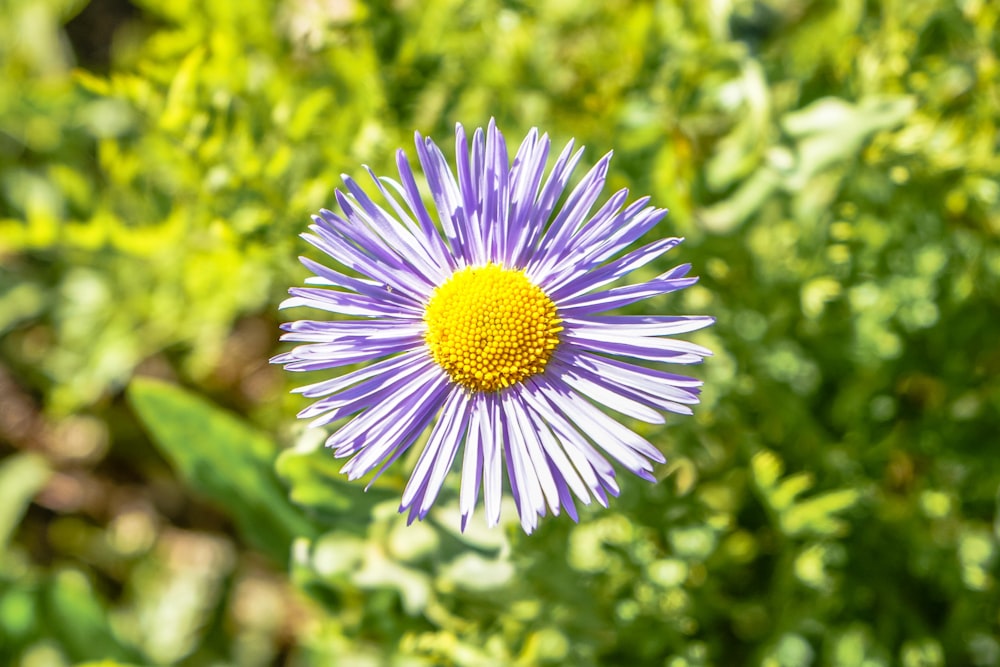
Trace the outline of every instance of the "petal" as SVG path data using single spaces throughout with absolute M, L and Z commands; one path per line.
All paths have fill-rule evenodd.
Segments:
M 481 173 L 481 168 L 473 166 L 474 162 L 481 162 L 481 157 L 470 156 L 470 147 L 462 124 L 456 123 L 456 175 L 464 209 L 475 231 L 469 237 L 468 258 L 475 264 L 485 264 L 489 255 L 486 249 L 486 240 L 482 228 L 482 193 L 480 189 L 481 181 L 472 175 Z M 484 141 L 482 129 L 477 129 L 474 135 L 472 151 L 476 154 L 482 154 Z
M 397 455 L 410 446 L 437 412 L 447 395 L 448 382 L 442 374 L 434 369 L 401 386 L 396 395 L 370 408 L 333 433 L 325 443 L 334 450 L 334 454 L 338 459 L 358 454 L 347 463 L 342 471 L 349 475 L 349 479 L 356 479 L 370 472 L 377 464 L 393 454 Z
M 499 402 L 495 394 L 486 394 L 485 399 L 485 409 L 479 412 L 480 419 L 481 439 L 483 444 L 484 456 L 484 475 L 483 486 L 486 515 L 488 525 L 492 527 L 499 523 L 502 493 L 502 470 L 504 434 Z
M 540 247 L 545 249 L 534 258 L 535 263 L 544 264 L 548 254 L 548 250 L 562 248 L 582 224 L 599 197 L 605 182 L 612 154 L 609 152 L 597 162 L 571 193 L 560 211 L 544 233 Z
M 423 316 L 421 312 L 404 304 L 394 303 L 390 300 L 377 300 L 364 295 L 321 288 L 299 288 L 293 287 L 288 290 L 292 297 L 285 300 L 280 304 L 279 309 L 304 306 L 348 316 L 367 317 L 403 317 L 410 318 Z
M 290 351 L 271 358 L 271 363 L 283 363 L 287 371 L 307 371 L 329 369 L 351 364 L 358 363 L 412 350 L 421 344 L 419 336 L 400 339 L 390 343 L 380 341 L 356 340 L 346 343 L 316 343 L 297 346 Z
M 622 382 L 643 386 L 653 383 L 656 387 L 662 385 L 665 391 L 669 391 L 671 387 L 688 388 L 693 394 L 697 393 L 697 387 L 702 386 L 703 382 L 694 378 L 644 367 L 614 359 L 602 357 L 587 353 L 573 353 L 572 359 L 569 363 L 591 369 L 601 374 L 619 378 Z
M 550 468 L 558 486 L 561 481 L 563 487 L 568 485 L 582 502 L 589 505 L 590 497 L 587 485 L 583 480 L 564 450 L 552 433 L 540 414 L 527 403 L 522 396 L 525 412 L 532 421 L 540 439 L 542 448 L 550 463 Z M 592 474 L 593 470 L 585 460 L 580 461 L 591 474 L 592 483 L 597 484 L 596 477 Z
M 683 265 L 660 277 L 640 284 L 624 286 L 586 295 L 571 297 L 562 301 L 558 305 L 561 313 L 571 316 L 579 317 L 622 307 L 650 297 L 666 294 L 696 284 L 698 277 L 681 278 L 690 267 Z
M 399 512 L 411 509 L 409 521 L 416 517 L 423 518 L 432 506 L 451 467 L 464 436 L 469 419 L 468 412 L 469 396 L 466 392 L 452 391 L 445 402 L 436 424 L 403 492 Z
M 308 342 L 349 343 L 368 341 L 387 344 L 403 340 L 419 343 L 426 331 L 426 325 L 422 323 L 411 323 L 361 320 L 330 322 L 324 321 L 301 320 L 283 325 L 287 332 L 280 337 L 280 341 Z
M 364 231 L 359 228 L 350 230 L 350 225 L 330 212 L 323 210 L 320 216 L 313 216 L 315 223 L 309 228 L 314 234 L 303 234 L 303 238 L 341 264 L 375 280 L 386 288 L 386 299 L 393 301 L 407 300 L 418 307 L 424 299 L 412 296 L 418 286 L 424 285 L 424 292 L 429 292 L 429 288 L 421 276 L 403 263 L 397 255 L 379 246 L 377 242 L 365 237 Z
M 697 386 L 701 384 L 699 381 L 647 369 L 622 362 L 584 353 L 572 355 L 571 363 L 577 373 L 602 383 L 618 392 L 652 407 L 681 414 L 691 414 L 691 409 L 687 406 L 699 402 Z M 693 383 L 685 387 L 670 380 L 671 376 Z
M 618 488 L 613 467 L 590 443 L 585 436 L 551 404 L 541 389 L 546 383 L 544 378 L 531 378 L 526 383 L 522 397 L 544 419 L 558 439 L 577 470 L 597 499 L 603 506 L 607 506 L 606 490 L 613 495 L 618 495 Z
M 425 357 L 414 360 L 392 373 L 383 373 L 320 400 L 299 412 L 298 417 L 307 419 L 323 415 L 314 420 L 309 426 L 322 426 L 390 399 L 398 393 L 400 384 L 419 375 L 425 375 L 434 368 L 432 361 Z
M 548 221 L 558 201 L 565 189 L 571 175 L 582 156 L 583 152 L 582 148 L 573 153 L 574 143 L 572 139 L 565 147 L 550 172 L 547 180 L 535 202 L 531 216 L 532 225 L 530 229 L 525 230 L 526 236 L 521 254 L 516 260 L 515 266 L 527 266 L 539 252 L 539 248 L 543 247 L 542 240 Z
M 503 137 L 491 119 L 486 132 L 485 161 L 481 171 L 482 181 L 480 192 L 483 198 L 481 212 L 479 232 L 486 236 L 488 259 L 493 262 L 505 263 L 507 256 L 507 236 L 509 201 L 508 190 L 509 161 Z
M 294 389 L 293 393 L 300 393 L 307 398 L 314 398 L 330 394 L 377 375 L 390 375 L 397 369 L 413 363 L 415 358 L 426 359 L 424 350 L 414 350 L 375 363 L 358 370 L 326 380 Z
M 638 269 L 670 250 L 681 242 L 681 238 L 668 238 L 654 242 L 613 262 L 599 268 L 578 264 L 574 270 L 563 274 L 562 279 L 557 281 L 547 281 L 543 287 L 551 298 L 558 302 L 575 295 L 585 293 L 621 278 Z
M 565 382 L 572 388 L 593 401 L 604 405 L 632 418 L 652 424 L 661 424 L 665 421 L 660 413 L 622 393 L 616 391 L 606 383 L 600 382 L 599 376 L 583 374 L 561 364 L 549 364 L 553 366 L 552 372 L 558 372 L 561 380 Z
M 662 337 L 633 335 L 617 330 L 592 327 L 583 328 L 565 328 L 561 335 L 563 341 L 587 349 L 593 349 L 593 345 L 616 346 L 620 351 L 616 354 L 629 354 L 651 359 L 660 358 L 664 355 L 677 357 L 684 356 L 691 356 L 698 360 L 702 357 L 711 356 L 712 352 L 704 347 L 688 341 Z M 645 354 L 654 356 L 641 356 Z
M 442 230 L 454 254 L 467 262 L 472 259 L 466 249 L 473 229 L 464 207 L 458 185 L 441 150 L 429 139 L 423 138 L 419 133 L 415 133 L 415 144 L 418 158 L 424 172 L 428 187 L 437 209 Z
M 603 331 L 625 331 L 639 335 L 646 336 L 674 335 L 696 331 L 711 325 L 715 322 L 715 318 L 708 316 L 610 316 L 591 315 L 581 318 L 563 317 L 563 327 L 568 328 L 574 328 Z
M 421 242 L 404 226 L 371 200 L 355 181 L 344 174 L 342 178 L 351 193 L 351 198 L 337 191 L 336 195 L 343 211 L 349 217 L 366 224 L 402 257 L 404 263 L 428 285 L 434 286 L 435 278 L 439 273 L 439 267 Z
M 503 422 L 506 435 L 504 442 L 504 451 L 508 477 L 523 529 L 530 534 L 537 525 L 537 517 L 545 513 L 545 503 L 541 485 L 534 468 L 528 459 L 527 445 L 524 440 L 525 436 L 515 413 L 511 413 L 509 403 L 501 398 L 501 406 L 503 410 Z
M 481 424 L 484 408 L 481 395 L 474 393 L 470 407 L 470 422 L 467 431 L 461 478 L 460 500 L 461 528 L 464 531 L 477 503 L 479 489 L 483 473 L 484 462 Z
M 619 213 L 628 195 L 628 191 L 624 189 L 617 192 L 592 216 L 585 222 L 580 222 L 576 225 L 581 228 L 578 233 L 574 227 L 574 232 L 563 234 L 561 238 L 549 240 L 543 252 L 536 256 L 536 263 L 529 267 L 529 275 L 536 276 L 550 276 L 557 273 L 560 267 L 575 267 L 579 262 L 573 256 L 589 246 L 582 246 L 577 243 L 577 238 L 589 226 L 598 224 L 605 219 L 624 219 L 624 214 Z
M 648 479 L 652 470 L 649 460 L 664 464 L 665 458 L 661 452 L 645 439 L 606 415 L 578 395 L 556 378 L 547 378 L 547 383 L 540 386 L 540 390 L 553 405 L 573 423 L 586 433 L 605 450 L 633 473 Z
M 530 467 L 537 478 L 547 505 L 554 515 L 558 515 L 560 506 L 557 487 L 551 473 L 535 425 L 528 415 L 523 401 L 519 400 L 518 394 L 515 390 L 504 392 L 509 398 L 510 409 L 508 415 L 513 417 L 520 431 Z
M 512 266 L 520 266 L 525 251 L 532 238 L 531 232 L 533 226 L 541 226 L 533 223 L 532 216 L 535 211 L 535 204 L 542 181 L 550 147 L 549 135 L 543 135 L 539 138 L 537 129 L 532 128 L 516 154 L 510 175 L 511 189 L 509 220 L 510 247 L 509 255 L 504 258 Z
M 647 387 L 638 387 L 634 385 L 624 384 L 609 377 L 580 368 L 575 371 L 577 375 L 604 388 L 604 395 L 608 397 L 602 399 L 601 394 L 594 394 L 582 391 L 590 399 L 627 414 L 619 406 L 624 402 L 630 401 L 657 410 L 663 410 L 685 415 L 692 414 L 692 410 L 687 404 L 698 403 L 697 395 L 685 394 L 686 401 L 672 401 L 663 397 L 668 385 L 658 385 L 659 393 Z M 674 392 L 680 393 L 684 390 L 672 388 Z M 658 421 L 652 423 L 662 423 L 662 418 Z

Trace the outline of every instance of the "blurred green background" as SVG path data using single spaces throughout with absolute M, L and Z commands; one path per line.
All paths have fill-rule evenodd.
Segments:
M 1000 242 L 1000 4 L 986 0 L 732 0 L 614 3 L 427 0 L 0 0 L 0 665 L 647 665 L 876 666 L 1000 665 Z M 697 339 L 717 352 L 696 374 L 707 382 L 697 416 L 644 430 L 670 458 L 656 486 L 628 478 L 610 510 L 585 510 L 579 526 L 560 516 L 526 538 L 508 506 L 501 528 L 457 534 L 456 476 L 429 520 L 406 529 L 395 511 L 406 464 L 366 494 L 337 476 L 338 465 L 292 417 L 304 403 L 287 391 L 301 380 L 266 364 L 279 347 L 276 305 L 305 275 L 295 256 L 310 252 L 297 236 L 317 208 L 332 205 L 340 174 L 391 173 L 393 151 L 419 130 L 450 150 L 454 122 L 480 126 L 494 116 L 514 147 L 531 126 L 588 145 L 587 164 L 614 148 L 611 181 L 672 210 L 656 234 L 688 237 L 661 266 L 693 261 L 701 284 L 648 305 L 664 312 L 712 314 L 719 323 Z

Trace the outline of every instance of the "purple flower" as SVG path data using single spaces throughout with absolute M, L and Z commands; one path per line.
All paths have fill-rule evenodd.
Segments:
M 439 147 L 417 134 L 416 149 L 436 211 L 428 211 L 403 150 L 397 152 L 398 181 L 369 172 L 385 203 L 377 205 L 351 177 L 343 176 L 346 192 L 335 193 L 341 214 L 322 209 L 304 238 L 351 273 L 343 273 L 305 258 L 301 261 L 316 275 L 292 290 L 282 307 L 309 306 L 351 319 L 293 321 L 283 325 L 283 340 L 307 343 L 272 359 L 292 372 L 338 369 L 360 363 L 368 365 L 296 390 L 317 401 L 298 415 L 318 427 L 349 417 L 326 441 L 337 457 L 350 458 L 341 470 L 354 480 L 377 470 L 375 478 L 409 449 L 428 428 L 430 433 L 403 494 L 399 512 L 409 510 L 409 521 L 426 517 L 456 459 L 461 467 L 460 508 L 464 529 L 482 491 L 488 524 L 498 524 L 505 474 L 525 532 L 532 532 L 540 516 L 565 510 L 576 521 L 574 497 L 587 505 L 593 498 L 603 505 L 620 492 L 609 456 L 637 476 L 654 482 L 653 463 L 664 463 L 664 455 L 651 443 L 607 414 L 602 407 L 648 423 L 663 423 L 662 411 L 690 414 L 702 382 L 630 361 L 693 364 L 712 353 L 705 347 L 668 337 L 712 325 L 711 316 L 610 316 L 606 312 L 694 284 L 686 263 L 640 284 L 607 287 L 675 247 L 682 238 L 659 239 L 630 252 L 623 252 L 665 217 L 667 210 L 648 206 L 648 196 L 626 206 L 627 190 L 617 192 L 594 212 L 606 178 L 611 155 L 604 156 L 557 207 L 582 153 L 570 141 L 545 177 L 551 142 L 532 129 L 510 164 L 504 137 L 491 121 L 487 130 L 477 129 L 470 144 L 461 124 L 456 129 L 456 170 L 452 171 Z

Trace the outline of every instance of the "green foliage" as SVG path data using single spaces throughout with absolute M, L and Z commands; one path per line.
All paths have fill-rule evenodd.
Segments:
M 14 530 L 20 522 L 31 500 L 43 487 L 49 475 L 49 468 L 44 458 L 34 454 L 20 454 L 4 460 L 0 467 L 0 488 L 4 489 L 3 502 L 0 506 L 0 548 L 6 549 L 9 541 Z
M 829 536 L 843 535 L 848 524 L 832 515 L 855 506 L 861 494 L 857 488 L 840 489 L 820 494 L 807 500 L 799 500 L 799 496 L 814 485 L 813 476 L 807 472 L 800 472 L 781 479 L 783 464 L 772 452 L 763 451 L 756 453 L 751 461 L 751 470 L 755 485 L 765 505 L 776 516 L 780 531 L 785 537 L 799 537 L 804 535 Z
M 129 399 L 161 450 L 187 485 L 222 506 L 232 518 L 247 541 L 279 562 L 287 560 L 291 543 L 296 536 L 310 536 L 314 531 L 312 524 L 286 499 L 286 492 L 274 475 L 275 446 L 268 438 L 203 400 L 174 386 L 145 378 L 136 378 L 129 387 Z
M 0 664 L 591 665 L 1000 665 L 1000 461 L 993 450 L 1000 425 L 1000 157 L 1000 7 L 985 1 L 738 0 L 719 3 L 287 0 L 103 3 L 68 0 L 5 0 L 0 15 L 0 456 Z M 481 126 L 492 116 L 512 141 L 532 126 L 588 144 L 587 162 L 614 148 L 610 186 L 652 196 L 672 213 L 655 233 L 687 236 L 676 258 L 693 263 L 703 282 L 655 308 L 715 315 L 719 324 L 698 339 L 717 353 L 698 373 L 707 381 L 697 416 L 660 427 L 636 425 L 671 458 L 656 486 L 629 480 L 610 509 L 583 508 L 579 526 L 560 516 L 525 538 L 506 509 L 502 527 L 458 532 L 455 478 L 426 522 L 408 527 L 395 511 L 411 460 L 401 461 L 368 491 L 342 478 L 320 435 L 288 425 L 302 401 L 266 359 L 277 350 L 276 303 L 304 275 L 294 261 L 309 214 L 332 203 L 340 173 L 392 172 L 394 152 L 418 130 L 448 144 L 454 121 Z

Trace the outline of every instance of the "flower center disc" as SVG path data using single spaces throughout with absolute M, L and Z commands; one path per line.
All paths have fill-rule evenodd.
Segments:
M 543 371 L 558 342 L 557 333 L 562 330 L 554 303 L 520 271 L 507 269 L 495 264 L 478 267 L 467 267 L 454 273 L 448 281 L 436 288 L 427 306 L 424 318 L 427 325 L 426 340 L 433 358 L 456 383 L 476 391 L 497 391 Z

